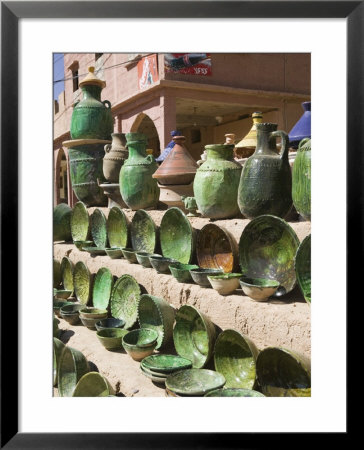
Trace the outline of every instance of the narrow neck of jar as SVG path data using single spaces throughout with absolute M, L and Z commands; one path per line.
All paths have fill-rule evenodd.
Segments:
M 207 159 L 220 160 L 232 160 L 233 158 L 233 153 L 234 145 L 218 145 L 214 146 L 205 146 L 205 149 L 207 153 Z
M 262 126 L 259 124 L 257 124 L 257 144 L 255 154 L 264 153 L 268 151 L 266 150 L 272 151 L 275 155 L 277 154 L 276 149 L 276 138 L 271 138 L 271 133 L 277 130 L 277 126 L 275 124 L 270 126 Z
M 92 85 L 86 85 L 81 88 L 83 93 L 83 97 L 84 99 L 93 98 L 97 100 L 101 101 L 101 92 L 102 88 L 100 86 Z
M 132 158 L 144 158 L 147 156 L 146 149 L 147 146 L 145 141 L 131 141 L 126 143 L 129 151 L 129 157 Z

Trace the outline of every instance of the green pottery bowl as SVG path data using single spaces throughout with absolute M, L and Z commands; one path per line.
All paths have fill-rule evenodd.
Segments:
M 196 254 L 199 267 L 203 268 L 222 269 L 222 271 L 226 273 L 234 271 L 238 266 L 238 249 L 235 241 L 228 231 L 222 227 L 212 223 L 204 225 L 198 234 L 196 248 Z
M 94 246 L 94 242 L 90 240 L 80 240 L 78 241 L 74 241 L 74 244 L 78 250 L 83 251 L 85 251 L 85 248 L 92 248 L 90 247 Z
M 90 220 L 88 212 L 86 205 L 82 202 L 77 202 L 74 206 L 72 211 L 70 220 L 71 232 L 73 242 L 78 241 L 85 241 L 89 239 L 90 235 Z
M 55 298 L 62 299 L 66 299 L 70 297 L 72 293 L 72 291 L 71 290 L 61 289 L 55 289 L 54 292 Z
M 191 361 L 193 368 L 201 368 L 205 366 L 212 356 L 215 340 L 216 333 L 215 326 L 208 317 L 192 306 L 188 305 L 184 305 L 176 312 L 176 323 L 173 332 L 174 345 L 178 355 Z
M 90 273 L 86 265 L 81 261 L 79 261 L 75 264 L 73 276 L 74 288 L 75 296 L 79 302 L 85 305 L 88 303 L 92 289 L 93 277 Z
M 95 324 L 97 331 L 112 328 L 124 328 L 125 324 L 125 321 L 120 319 L 110 318 L 105 318 L 107 319 L 102 319 Z
M 296 234 L 290 225 L 282 219 L 271 215 L 262 215 L 250 221 L 243 231 L 239 243 L 239 259 L 242 273 L 249 278 L 258 278 L 275 280 L 279 282 L 280 286 L 274 295 L 277 297 L 281 296 L 291 291 L 294 287 L 296 283 L 296 274 L 294 266 L 294 260 L 299 244 L 299 240 Z
M 136 258 L 139 264 L 146 268 L 151 268 L 152 266 L 149 257 L 154 256 L 153 252 L 152 254 L 145 252 L 135 252 Z
M 128 243 L 128 220 L 124 212 L 119 207 L 115 206 L 110 209 L 109 214 L 107 220 L 107 232 L 110 248 L 120 248 L 127 247 Z
M 68 305 L 72 305 L 73 303 L 74 302 L 61 301 L 57 301 L 57 300 L 53 302 L 53 310 L 54 312 L 57 317 L 61 317 L 60 312 L 61 307 Z
M 146 357 L 141 363 L 142 368 L 156 374 L 168 374 L 176 371 L 188 369 L 192 367 L 192 362 L 186 359 L 179 356 L 166 354 L 159 354 Z
M 129 263 L 136 263 L 138 262 L 136 257 L 135 250 L 134 250 L 131 248 L 123 248 L 121 249 L 124 257 Z
M 157 244 L 157 228 L 153 220 L 147 212 L 141 209 L 136 211 L 133 217 L 130 228 L 132 248 L 137 252 L 144 252 L 152 254 L 155 252 Z
M 71 292 L 71 296 L 73 293 L 74 289 L 73 278 L 73 274 L 74 266 L 71 260 L 66 256 L 62 258 L 61 263 L 61 278 L 64 289 L 72 291 Z
M 106 328 L 95 332 L 99 340 L 104 347 L 109 350 L 119 349 L 122 348 L 122 340 L 123 336 L 128 333 L 128 330 L 123 329 L 119 328 Z
M 103 248 L 109 247 L 108 246 L 107 227 L 106 222 L 106 218 L 103 212 L 97 207 L 93 212 L 90 217 L 91 227 L 91 235 L 96 247 Z
M 173 331 L 173 326 L 175 318 L 175 310 L 170 304 L 163 299 L 148 294 L 144 294 L 140 298 L 138 305 L 138 320 L 141 328 L 151 329 L 156 331 L 158 335 L 158 339 L 156 349 L 163 347 L 172 337 Z
M 114 282 L 114 278 L 110 270 L 105 267 L 101 267 L 98 271 L 95 277 L 93 285 L 92 302 L 94 307 L 100 309 L 106 310 L 108 307 L 112 289 Z
M 162 376 L 155 374 L 152 373 L 146 370 L 141 366 L 140 367 L 141 371 L 143 374 L 154 382 L 158 384 L 165 384 L 166 376 Z
M 61 203 L 54 207 L 53 214 L 53 241 L 67 241 L 65 242 L 71 241 L 72 237 L 71 232 L 70 221 L 72 210 L 68 204 Z
M 214 352 L 214 360 L 215 368 L 219 373 L 223 374 L 226 379 L 226 388 L 236 388 L 253 389 L 255 385 L 256 373 L 256 361 L 259 351 L 253 342 L 246 336 L 235 330 L 227 329 L 220 333 L 216 341 Z
M 149 257 L 151 265 L 158 273 L 170 273 L 169 265 L 174 263 L 177 262 L 176 260 L 169 258 L 164 257 L 160 255 L 152 255 Z
M 239 280 L 242 275 L 241 273 L 226 273 L 218 275 L 207 276 L 208 281 L 209 281 L 213 289 L 214 289 L 221 295 L 229 295 L 233 293 L 239 286 Z
M 90 255 L 96 255 L 94 256 L 101 255 L 105 255 L 106 253 L 105 249 L 104 247 L 100 247 L 92 246 L 90 247 L 83 247 L 83 251 L 90 253 Z
M 138 317 L 138 305 L 141 293 L 139 283 L 131 276 L 126 274 L 118 278 L 114 285 L 111 295 L 111 314 L 113 318 L 125 320 L 125 324 L 124 328 L 127 329 L 131 328 L 137 321 Z
M 164 213 L 160 226 L 160 242 L 162 253 L 164 257 L 173 259 L 185 264 L 189 264 L 193 260 L 195 246 L 194 231 L 189 221 L 186 216 L 182 211 L 182 210 L 176 207 L 171 207 Z
M 59 395 L 62 397 L 70 397 L 73 393 L 77 384 L 81 377 L 89 371 L 89 366 L 87 361 L 84 355 L 79 351 L 66 345 L 63 351 L 59 362 L 58 377 L 58 385 Z
M 79 311 L 80 317 L 94 319 L 101 319 L 106 318 L 108 313 L 106 309 L 101 309 L 90 307 L 86 307 L 88 308 L 84 308 Z
M 89 329 L 92 330 L 96 330 L 96 326 L 94 325 L 101 319 L 97 318 L 88 318 L 80 316 L 80 319 L 83 325 Z M 106 318 L 106 314 L 104 317 Z
M 192 283 L 193 281 L 190 272 L 191 269 L 196 269 L 200 268 L 196 265 L 192 265 L 176 263 L 174 263 L 169 266 L 171 273 L 178 282 L 183 283 Z
M 88 372 L 80 378 L 78 382 L 72 395 L 74 397 L 105 397 L 116 394 L 114 390 L 111 386 L 107 379 L 97 372 Z
M 257 301 L 266 301 L 267 299 L 275 294 L 280 285 L 278 281 L 270 279 L 254 278 L 243 276 L 240 279 L 240 284 L 243 291 L 246 295 L 253 299 Z
M 152 370 L 145 368 L 141 360 L 140 366 L 141 370 L 146 374 L 151 376 L 155 376 L 160 378 L 164 378 L 164 379 L 171 373 L 166 373 L 156 372 Z M 150 355 L 153 356 L 155 355 Z
M 55 259 L 53 259 L 53 288 L 59 289 L 58 288 L 60 287 L 61 283 L 61 265 L 59 261 Z
M 306 358 L 291 350 L 277 347 L 268 347 L 259 353 L 256 363 L 257 378 L 263 393 L 267 396 L 309 396 L 311 385 L 311 372 L 310 361 Z
M 105 251 L 108 256 L 112 259 L 118 259 L 123 258 L 123 253 L 121 249 L 116 247 L 114 248 L 105 248 Z
M 53 386 L 57 386 L 59 362 L 61 355 L 65 347 L 65 344 L 61 341 L 55 337 L 53 337 Z
M 266 396 L 257 391 L 248 389 L 230 388 L 226 388 L 228 389 L 222 388 L 224 389 L 219 389 L 212 391 L 211 391 L 204 396 L 207 397 L 264 397 Z
M 144 328 L 138 329 L 128 332 L 122 339 L 122 343 L 125 350 L 135 361 L 140 361 L 153 353 L 157 345 L 158 334 L 155 330 Z
M 295 268 L 298 284 L 307 303 L 311 304 L 311 234 L 304 238 L 299 247 L 296 254 L 295 259 Z
M 190 272 L 192 278 L 194 282 L 202 287 L 211 287 L 211 285 L 208 279 L 208 276 L 213 275 L 222 274 L 224 270 L 218 269 L 209 269 L 199 268 L 197 269 L 191 269 Z
M 212 370 L 202 369 L 187 369 L 172 374 L 168 376 L 165 382 L 166 387 L 171 391 L 179 395 L 196 396 L 203 396 L 209 392 L 220 388 L 224 386 L 226 381 L 223 375 Z
M 83 308 L 85 306 L 81 304 L 72 304 L 70 305 L 64 305 L 60 310 L 60 316 L 65 320 L 71 325 L 75 325 L 79 323 L 80 319 L 79 314 L 79 310 Z

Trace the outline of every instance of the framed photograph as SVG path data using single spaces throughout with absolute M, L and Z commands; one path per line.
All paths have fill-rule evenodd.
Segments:
M 1 2 L 1 103 L 1 231 L 1 446 L 5 448 L 182 448 L 238 448 L 244 437 L 244 447 L 261 445 L 263 440 L 279 438 L 281 433 L 347 433 L 347 302 L 352 294 L 353 280 L 360 279 L 362 264 L 357 264 L 351 249 L 362 243 L 363 186 L 361 181 L 364 113 L 362 104 L 363 80 L 364 2 L 189 1 L 33 2 Z M 170 62 L 189 53 L 207 55 L 200 61 L 198 78 L 209 80 L 214 73 L 213 53 L 311 53 L 312 119 L 313 150 L 312 169 L 312 290 L 317 302 L 312 303 L 312 397 L 305 398 L 244 399 L 244 406 L 233 399 L 178 399 L 156 398 L 58 398 L 52 396 L 52 324 L 50 319 L 49 300 L 52 287 L 52 211 L 54 178 L 53 169 L 53 53 L 89 53 L 171 54 Z M 156 83 L 158 73 L 149 68 L 156 64 L 157 56 L 150 56 L 139 63 L 139 80 L 141 91 Z M 63 196 L 69 187 L 63 178 Z

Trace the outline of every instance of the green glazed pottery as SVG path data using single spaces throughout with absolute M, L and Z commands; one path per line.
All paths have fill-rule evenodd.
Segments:
M 196 269 L 200 268 L 196 265 L 192 265 L 177 263 L 172 263 L 169 267 L 171 273 L 178 282 L 183 283 L 192 283 L 193 281 L 190 272 L 191 269 Z
M 70 295 L 72 295 L 74 290 L 73 277 L 73 270 L 74 266 L 71 260 L 66 256 L 62 258 L 61 263 L 61 276 L 62 282 L 64 289 L 72 291 Z
M 84 355 L 79 351 L 66 345 L 63 351 L 59 362 L 58 377 L 58 385 L 59 395 L 62 397 L 70 397 L 73 393 L 77 384 L 81 377 L 89 371 L 89 366 L 87 361 Z
M 219 373 L 223 374 L 226 379 L 226 388 L 236 388 L 253 389 L 255 385 L 256 373 L 256 361 L 259 351 L 253 342 L 245 335 L 231 329 L 227 329 L 220 333 L 216 340 L 214 352 L 214 360 L 215 368 Z
M 58 325 L 60 322 L 54 315 L 53 317 L 53 337 L 54 337 L 58 338 L 60 333 L 60 329 L 59 331 Z
M 121 248 L 116 248 L 117 247 L 113 248 L 105 248 L 105 251 L 108 256 L 112 259 L 118 259 L 123 258 L 123 254 Z
M 132 247 L 135 251 L 140 252 L 146 252 L 151 254 L 155 251 L 157 244 L 157 228 L 153 220 L 147 212 L 143 210 L 140 210 L 135 213 L 131 223 L 131 229 L 130 227 Z
M 115 206 L 110 209 L 110 211 L 107 220 L 107 232 L 109 243 L 111 249 L 116 248 L 120 248 L 127 247 L 128 243 L 128 221 L 126 216 L 124 212 L 119 207 Z
M 213 289 L 214 289 L 221 295 L 229 295 L 233 293 L 239 286 L 239 280 L 242 275 L 241 273 L 226 273 L 218 275 L 212 275 L 206 276 L 211 285 Z
M 289 143 L 288 135 L 282 131 L 277 131 L 277 124 L 271 123 L 257 123 L 257 145 L 254 154 L 248 158 L 242 170 L 238 193 L 238 202 L 241 213 L 246 217 L 250 219 L 257 217 L 264 214 L 274 215 L 282 218 L 286 216 L 292 207 L 292 179 L 291 170 L 288 157 Z M 276 137 L 282 138 L 282 149 L 279 155 L 276 151 Z
M 107 310 L 106 309 L 102 309 L 91 307 L 88 307 L 84 308 L 79 311 L 80 317 L 96 319 L 101 319 L 106 318 L 107 314 Z
M 111 272 L 108 268 L 102 267 L 98 271 L 95 277 L 93 285 L 92 302 L 94 307 L 100 309 L 107 309 L 108 307 L 114 280 L 113 276 Z
M 280 285 L 278 281 L 270 279 L 257 278 L 253 278 L 242 276 L 240 280 L 240 284 L 243 291 L 246 295 L 253 299 L 257 301 L 266 301 L 267 299 L 275 294 Z
M 126 133 L 127 146 L 129 151 L 129 156 L 121 168 L 119 177 L 120 193 L 125 203 L 133 210 L 137 210 L 156 207 L 159 200 L 160 191 L 157 180 L 151 177 L 158 167 L 153 155 L 146 155 L 147 136 L 141 133 Z
M 155 355 L 152 355 L 143 359 L 141 363 L 144 369 L 151 371 L 155 373 L 166 374 L 177 371 L 182 370 L 188 369 L 192 367 L 192 362 L 189 360 L 176 355 L 164 354 L 159 354 Z
M 100 342 L 107 350 L 111 350 L 118 349 L 122 348 L 122 339 L 124 335 L 128 333 L 128 330 L 123 329 L 119 328 L 107 328 L 100 330 L 98 330 L 96 334 Z
M 224 273 L 222 269 L 208 269 L 198 268 L 196 269 L 191 269 L 190 272 L 192 278 L 194 282 L 202 287 L 211 287 L 211 285 L 207 277 L 210 275 L 215 275 Z
M 275 347 L 268 347 L 259 353 L 256 363 L 257 378 L 263 393 L 267 396 L 309 396 L 311 385 L 311 372 L 310 361 L 306 358 L 291 350 Z
M 57 386 L 58 372 L 59 364 L 61 355 L 65 347 L 65 344 L 61 341 L 55 337 L 53 337 L 53 386 Z
M 66 299 L 70 297 L 72 293 L 72 291 L 71 290 L 61 289 L 54 289 L 54 294 L 56 298 L 61 299 Z
M 135 255 L 137 260 L 139 264 L 146 268 L 151 268 L 152 266 L 149 258 L 151 257 L 149 256 L 153 256 L 156 255 L 152 253 L 152 254 L 145 252 L 136 252 Z
M 96 322 L 100 320 L 99 318 L 91 318 L 81 317 L 80 315 L 80 320 L 83 326 L 84 326 L 91 330 L 96 330 L 96 325 L 95 327 Z M 106 318 L 107 316 L 108 315 L 103 316 Z
M 216 334 L 215 326 L 207 316 L 192 306 L 188 305 L 184 305 L 176 312 L 176 323 L 173 332 L 173 339 L 175 348 L 178 355 L 191 361 L 193 368 L 201 368 L 205 366 L 212 356 Z
M 53 288 L 59 288 L 61 284 L 61 265 L 59 261 L 55 259 L 53 259 Z
M 138 305 L 138 321 L 141 328 L 154 329 L 158 334 L 158 339 L 156 349 L 163 347 L 172 337 L 174 320 L 175 320 L 175 310 L 170 304 L 163 299 L 148 294 L 144 294 L 140 298 Z
M 111 295 L 111 315 L 115 318 L 125 320 L 125 329 L 129 329 L 137 322 L 138 314 L 138 305 L 141 293 L 139 284 L 132 276 L 125 274 L 120 277 L 115 283 Z
M 177 262 L 177 261 L 173 259 L 164 257 L 160 255 L 150 255 L 149 258 L 151 266 L 159 273 L 170 273 L 169 265 Z
M 242 167 L 234 159 L 233 155 L 234 145 L 208 145 L 204 147 L 207 153 L 207 159 L 197 170 L 193 185 L 194 195 L 199 211 L 203 216 L 215 219 L 220 219 L 236 217 L 239 213 L 239 209 L 237 201 L 239 183 Z
M 121 249 L 124 257 L 129 263 L 136 263 L 138 262 L 136 256 L 136 251 L 131 248 L 123 248 Z
M 65 305 L 60 308 L 60 316 L 65 320 L 71 325 L 75 325 L 79 323 L 80 319 L 79 314 L 79 310 L 83 308 L 85 306 L 81 304 L 72 304 L 70 305 Z
M 72 239 L 70 221 L 72 209 L 68 205 L 64 203 L 60 203 L 54 208 L 53 215 L 53 241 L 71 241 Z
M 90 223 L 89 214 L 87 210 L 86 205 L 82 202 L 77 202 L 73 208 L 70 219 L 71 231 L 73 242 L 78 241 L 85 241 L 89 238 L 90 234 Z
M 105 249 L 108 245 L 107 229 L 106 222 L 106 218 L 103 212 L 98 208 L 96 208 L 91 215 L 90 219 L 91 223 L 91 232 L 92 238 L 96 246 L 97 247 Z
M 94 67 L 88 67 L 89 74 L 78 84 L 82 91 L 83 96 L 82 100 L 74 104 L 71 120 L 70 131 L 72 139 L 93 139 L 110 140 L 113 129 L 113 120 L 111 112 L 111 103 L 107 100 L 101 101 L 101 91 L 106 85 L 105 81 L 98 79 L 94 74 Z
M 124 328 L 125 322 L 124 320 L 112 318 L 105 318 L 107 319 L 102 319 L 95 324 L 96 328 L 98 331 L 100 330 L 112 328 Z
M 73 276 L 75 296 L 79 302 L 85 305 L 88 303 L 90 297 L 92 286 L 93 281 L 93 277 L 90 273 L 86 265 L 81 261 L 76 263 L 74 268 L 74 272 Z
M 106 253 L 105 248 L 103 247 L 99 247 L 94 246 L 90 247 L 83 247 L 82 250 L 87 252 L 91 255 L 97 256 L 98 255 L 105 255 Z
M 302 241 L 297 251 L 295 258 L 295 268 L 298 284 L 307 303 L 311 304 L 311 233 Z
M 64 306 L 68 305 L 72 305 L 73 303 L 74 302 L 60 301 L 54 301 L 53 304 L 53 311 L 54 313 L 57 317 L 61 317 L 60 313 L 60 309 Z
M 240 238 L 239 245 L 239 256 L 241 271 L 246 277 L 253 278 L 259 278 L 275 280 L 279 282 L 280 286 L 276 292 L 275 296 L 278 297 L 290 292 L 294 287 L 296 283 L 296 275 L 294 265 L 294 260 L 299 243 L 299 239 L 290 225 L 282 219 L 274 216 L 267 215 L 263 215 L 254 219 L 245 227 Z
M 85 240 L 87 241 L 74 241 L 74 244 L 78 250 L 83 251 L 86 249 L 84 248 L 91 248 L 93 246 L 94 248 L 94 244 L 93 241 Z
M 212 370 L 202 369 L 188 369 L 169 375 L 165 382 L 167 388 L 175 393 L 190 396 L 203 396 L 210 391 L 218 389 L 224 386 L 226 381 L 223 375 Z
M 88 372 L 80 378 L 78 382 L 72 395 L 74 397 L 105 397 L 116 394 L 114 390 L 111 386 L 107 379 L 97 372 Z
M 157 345 L 158 333 L 152 329 L 143 328 L 131 331 L 124 335 L 122 339 L 122 343 L 125 350 L 135 361 L 140 361 L 153 353 Z
M 307 220 L 311 220 L 311 139 L 305 137 L 299 144 L 296 157 L 292 169 L 292 197 L 295 208 L 302 217 Z
M 199 267 L 206 269 L 221 269 L 225 272 L 232 272 L 237 267 L 238 251 L 237 244 L 228 231 L 222 227 L 208 223 L 200 231 L 197 238 L 196 253 Z
M 165 384 L 165 381 L 167 377 L 166 375 L 160 375 L 152 373 L 151 372 L 147 370 L 141 365 L 140 367 L 141 371 L 143 374 L 154 382 L 160 384 Z
M 264 397 L 266 396 L 257 391 L 249 389 L 229 388 L 222 388 L 224 389 L 219 389 L 212 391 L 211 391 L 204 396 L 206 397 Z
M 192 261 L 194 254 L 194 231 L 189 221 L 184 213 L 178 207 L 172 207 L 167 210 L 163 216 L 160 226 L 159 235 L 160 233 L 160 242 L 162 253 L 164 257 L 173 259 L 184 264 L 188 264 Z

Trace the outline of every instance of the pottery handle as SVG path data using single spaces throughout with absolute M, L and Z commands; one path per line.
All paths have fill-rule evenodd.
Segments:
M 299 149 L 306 143 L 311 139 L 309 138 L 305 138 L 303 139 L 299 142 L 298 149 Z
M 80 100 L 76 100 L 73 104 L 73 108 L 75 108 L 78 104 L 79 102 L 80 104 Z
M 155 161 L 154 156 L 150 154 L 149 153 L 146 157 L 146 161 L 147 160 L 151 163 Z
M 277 130 L 279 131 L 275 131 L 270 134 L 270 139 L 274 138 L 279 137 L 281 138 L 282 146 L 280 154 L 281 159 L 288 159 L 289 142 L 289 138 L 287 134 L 283 131 L 281 130 Z
M 111 148 L 111 144 L 106 144 L 104 147 L 105 153 L 109 153 L 109 152 Z
M 111 108 L 111 104 L 110 101 L 106 100 L 105 99 L 102 103 L 106 106 L 106 104 L 109 110 Z

